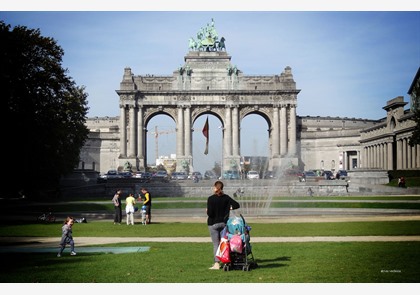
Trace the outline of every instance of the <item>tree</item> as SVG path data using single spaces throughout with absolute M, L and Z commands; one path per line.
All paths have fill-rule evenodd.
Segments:
M 27 193 L 37 194 L 42 191 L 54 189 L 58 187 L 61 176 L 68 174 L 78 165 L 80 150 L 86 141 L 89 131 L 85 125 L 87 112 L 87 95 L 84 87 L 78 87 L 62 66 L 63 49 L 51 38 L 41 36 L 40 29 L 29 29 L 23 26 L 17 26 L 13 28 L 0 21 L 0 82 L 2 95 L 6 103 L 6 116 L 2 116 L 3 135 L 5 139 L 3 169 L 8 172 L 3 174 L 3 184 L 19 183 L 5 190 L 15 192 L 22 189 Z
M 416 108 L 413 113 L 413 117 L 411 118 L 416 124 L 415 129 L 414 129 L 410 139 L 409 140 L 409 145 L 413 147 L 413 146 L 418 145 L 420 144 L 420 109 L 418 108 Z

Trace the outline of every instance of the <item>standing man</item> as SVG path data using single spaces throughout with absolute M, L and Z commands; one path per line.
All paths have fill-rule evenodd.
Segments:
M 147 206 L 146 207 L 146 224 L 150 224 L 151 222 L 151 206 L 152 204 L 151 199 L 151 195 L 147 189 L 143 187 L 142 189 L 141 187 L 141 191 L 144 197 L 144 200 L 143 205 Z
M 120 196 L 122 192 L 121 190 L 117 190 L 115 193 L 113 198 L 112 201 L 114 205 L 114 212 L 115 210 L 114 219 L 114 224 L 121 224 L 122 217 L 122 213 L 121 202 Z

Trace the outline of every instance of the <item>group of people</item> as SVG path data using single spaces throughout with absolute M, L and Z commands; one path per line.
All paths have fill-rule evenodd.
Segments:
M 140 189 L 140 193 L 137 200 L 136 200 L 133 193 L 129 194 L 125 201 L 126 221 L 127 225 L 134 225 L 134 214 L 136 211 L 136 206 L 137 202 L 141 203 L 145 207 L 146 219 L 146 224 L 151 224 L 151 195 L 149 191 L 144 187 Z M 122 220 L 122 204 L 121 197 L 122 191 L 120 189 L 116 191 L 112 200 L 114 207 L 115 212 L 114 217 L 114 224 L 121 224 Z
M 221 234 L 224 229 L 225 228 L 230 215 L 230 211 L 240 208 L 240 204 L 228 195 L 223 192 L 224 186 L 223 181 L 217 180 L 213 186 L 213 194 L 208 197 L 206 210 L 207 216 L 207 224 L 210 236 L 213 246 L 213 257 L 214 263 L 209 269 L 216 270 L 220 269 L 220 260 L 216 255 L 217 250 L 221 240 Z M 60 248 L 57 257 L 61 257 L 66 245 L 70 245 L 71 250 L 70 255 L 74 256 L 76 253 L 74 249 L 74 241 L 72 235 L 72 226 L 74 223 L 74 217 L 67 217 L 62 228 L 62 237 L 60 243 Z M 122 190 L 117 190 L 112 200 L 114 204 L 115 209 L 114 224 L 121 224 L 122 214 L 122 208 L 121 198 Z M 146 188 L 141 188 L 141 193 L 137 201 L 141 202 L 141 200 L 146 207 L 147 218 L 146 216 L 147 223 L 151 223 L 151 196 Z M 135 211 L 134 206 L 136 204 L 136 200 L 133 194 L 129 194 L 126 201 L 127 225 L 134 224 L 134 218 L 133 216 Z M 144 197 L 144 202 L 142 197 Z
M 126 199 L 126 206 L 125 208 L 127 216 L 127 225 L 134 225 L 134 218 L 135 206 L 137 202 L 142 202 L 145 208 L 146 216 L 146 224 L 151 224 L 151 196 L 148 190 L 144 186 L 141 190 L 141 195 L 139 194 L 137 201 L 131 192 Z M 64 222 L 62 228 L 62 232 L 61 239 L 59 245 L 59 252 L 57 253 L 57 257 L 61 257 L 66 246 L 69 245 L 70 247 L 70 255 L 73 256 L 77 255 L 75 251 L 75 245 L 72 233 L 72 227 L 75 221 L 74 217 L 68 216 Z M 122 205 L 121 198 L 122 190 L 118 189 L 115 193 L 112 199 L 113 204 L 115 209 L 114 220 L 114 224 L 121 224 L 122 218 Z

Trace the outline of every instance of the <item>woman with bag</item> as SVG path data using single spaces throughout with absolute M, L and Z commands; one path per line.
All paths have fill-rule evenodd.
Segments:
M 230 214 L 230 210 L 234 210 L 240 207 L 239 203 L 223 192 L 224 184 L 219 180 L 214 183 L 213 190 L 214 194 L 208 197 L 207 204 L 207 217 L 208 215 L 207 224 L 209 229 L 210 235 L 213 245 L 213 249 L 214 265 L 209 269 L 220 269 L 220 259 L 216 255 L 221 239 L 221 233 L 225 227 Z

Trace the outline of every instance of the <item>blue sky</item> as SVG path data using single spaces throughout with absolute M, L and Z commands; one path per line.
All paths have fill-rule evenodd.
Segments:
M 170 75 L 184 62 L 184 57 L 188 52 L 188 39 L 214 18 L 218 34 L 225 37 L 227 51 L 232 57 L 232 62 L 246 75 L 279 75 L 286 66 L 290 66 L 297 86 L 301 91 L 298 97 L 297 115 L 302 116 L 322 116 L 379 119 L 387 115 L 382 108 L 389 100 L 401 95 L 409 102 L 407 92 L 420 64 L 420 11 L 158 11 L 0 11 L 0 19 L 13 26 L 20 25 L 40 29 L 42 35 L 54 38 L 65 51 L 63 65 L 79 86 L 84 85 L 88 94 L 89 116 L 119 116 L 117 90 L 126 66 L 130 67 L 135 75 L 153 74 Z M 196 163 L 196 170 L 203 172 L 212 167 L 215 161 L 220 161 L 221 140 L 220 121 L 210 116 L 210 153 L 203 160 L 204 142 L 201 130 L 205 120 L 203 115 L 194 124 L 194 128 L 200 132 L 194 132 L 194 158 L 201 158 Z M 249 116 L 243 120 L 241 132 L 242 143 L 241 147 L 242 155 L 267 155 L 268 151 L 266 134 L 267 124 L 258 116 Z M 167 134 L 159 137 L 159 155 L 175 153 L 175 134 Z M 160 116 L 149 123 L 148 129 L 170 130 L 175 128 L 174 123 L 166 117 Z M 154 158 L 154 141 L 149 139 L 149 158 Z

